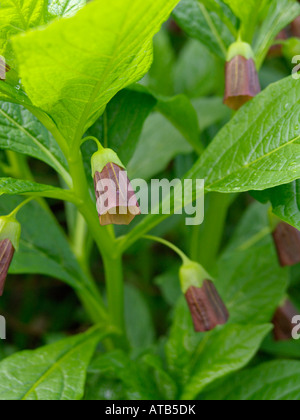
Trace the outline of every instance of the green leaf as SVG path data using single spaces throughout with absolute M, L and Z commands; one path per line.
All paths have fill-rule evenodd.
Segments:
M 252 41 L 253 33 L 255 31 L 261 5 L 261 0 L 250 0 L 246 1 L 236 0 L 223 0 L 231 9 L 238 18 L 240 19 L 243 38 L 244 41 L 250 42 Z
M 31 202 L 26 205 L 19 213 L 17 217 L 22 226 L 21 234 L 20 247 L 18 251 L 15 255 L 10 270 L 11 273 L 18 274 L 34 273 L 41 274 L 62 280 L 77 290 L 81 290 L 84 281 L 84 276 L 80 268 L 65 236 L 52 215 L 37 203 Z M 0 206 L 0 214 L 7 214 L 15 208 L 22 201 L 16 197 L 1 197 Z
M 0 108 L 0 148 L 9 150 L 28 155 L 41 160 L 51 166 L 59 173 L 69 179 L 67 172 L 67 162 L 61 151 L 52 136 L 44 127 L 28 110 L 17 104 L 1 103 Z
M 132 347 L 136 351 L 143 350 L 150 347 L 154 343 L 155 333 L 154 327 L 149 306 L 143 294 L 137 289 L 132 286 L 127 285 L 125 288 L 125 321 L 128 333 L 128 338 Z
M 48 6 L 48 13 L 54 17 L 70 17 L 76 14 L 80 9 L 86 5 L 86 0 L 52 0 Z
M 258 67 L 262 67 L 261 66 L 271 46 L 279 32 L 284 28 L 298 16 L 300 15 L 300 5 L 294 0 L 272 0 L 266 17 L 264 19 L 257 36 L 256 37 L 254 46 L 254 50 Z
M 199 138 L 199 127 L 196 112 L 191 102 L 186 95 L 182 94 L 171 97 L 167 97 L 158 95 L 150 89 L 139 84 L 131 86 L 129 89 L 139 92 L 143 92 L 153 96 L 156 101 L 156 110 L 166 117 L 172 124 L 184 137 L 198 153 L 202 152 L 203 148 Z
M 159 95 L 170 96 L 174 95 L 174 66 L 176 59 L 175 52 L 171 43 L 169 35 L 166 29 L 163 26 L 159 33 L 154 37 L 153 62 L 151 67 L 142 82 L 153 92 Z
M 40 107 L 52 117 L 60 131 L 70 144 L 78 146 L 82 136 L 104 111 L 106 105 L 118 91 L 142 78 L 149 68 L 152 60 L 151 40 L 178 2 L 178 0 L 115 0 L 113 6 L 105 0 L 99 0 L 88 4 L 73 17 L 55 21 L 43 30 L 29 32 L 24 36 L 14 38 L 13 43 L 18 60 L 22 82 L 28 95 L 35 106 Z
M 230 378 L 217 389 L 210 393 L 204 394 L 204 398 L 208 400 L 249 400 L 253 401 L 258 400 L 264 401 L 295 400 L 300 400 L 300 385 L 299 381 L 300 367 L 300 362 L 296 361 L 282 361 L 278 360 L 272 362 L 266 363 L 240 373 Z
M 279 267 L 276 251 L 274 247 L 269 225 L 267 208 L 256 203 L 248 208 L 232 237 L 230 243 L 218 262 L 215 275 L 217 288 L 225 302 L 230 314 L 230 322 L 240 324 L 249 323 L 250 318 L 252 323 L 263 323 L 271 321 L 276 309 L 285 296 L 289 278 L 289 269 Z
M 184 137 L 199 154 L 203 151 L 203 147 L 200 141 L 199 134 L 199 129 L 197 116 L 195 110 L 192 105 L 189 99 L 184 95 L 179 95 L 172 98 L 159 101 L 157 105 L 157 108 L 179 131 Z
M 261 190 L 290 182 L 300 177 L 300 86 L 294 78 L 290 77 L 272 85 L 238 111 L 234 117 L 219 133 L 192 169 L 187 175 L 187 178 L 205 179 L 207 191 L 230 192 L 239 192 L 251 190 Z
M 230 115 L 230 111 L 223 103 L 223 99 L 219 97 L 210 97 L 206 98 L 202 98 L 192 99 L 192 104 L 196 111 L 198 116 L 198 120 L 201 132 L 208 128 L 212 125 L 220 122 L 229 120 Z
M 112 378 L 117 378 L 121 380 L 125 386 L 127 398 L 131 400 L 145 400 L 160 399 L 161 397 L 156 386 L 153 376 L 145 364 L 140 359 L 136 360 L 131 360 L 127 354 L 120 350 L 117 350 L 97 357 L 93 362 L 89 370 L 91 372 L 100 374 L 109 373 Z
M 83 394 L 87 367 L 98 343 L 106 334 L 101 334 L 97 327 L 83 334 L 66 339 L 33 351 L 26 351 L 15 354 L 0 363 L 0 400 L 78 400 L 82 398 Z
M 300 341 L 298 340 L 281 341 L 275 342 L 271 333 L 264 341 L 261 348 L 261 351 L 270 355 L 277 358 L 284 359 L 282 358 L 289 359 L 300 359 Z
M 253 192 L 253 196 L 258 200 L 264 203 L 270 201 L 272 205 L 273 213 L 277 215 L 281 219 L 284 221 L 300 230 L 300 180 L 293 181 L 294 182 L 274 188 L 270 189 L 260 192 Z
M 186 0 L 181 0 L 181 1 L 173 13 L 175 20 L 189 36 L 198 40 L 204 44 L 210 51 L 225 60 L 227 53 L 227 49 L 231 43 L 235 42 L 236 30 L 231 22 L 231 18 L 234 17 L 230 10 L 223 2 L 219 1 L 214 2 L 210 1 Z M 228 14 L 230 14 L 230 18 L 227 18 Z M 219 15 L 215 12 L 218 11 Z
M 27 30 L 43 24 L 48 3 L 43 0 L 2 0 L 0 8 L 0 25 L 1 29 L 0 34 L 0 54 L 4 56 L 9 65 L 13 59 L 13 53 L 11 45 L 9 41 L 12 36 L 23 32 Z
M 271 325 L 229 325 L 219 330 L 214 331 L 209 337 L 200 355 L 194 355 L 190 363 L 189 369 L 192 376 L 185 385 L 183 390 L 182 399 L 194 399 L 206 386 L 214 381 L 242 368 L 250 361 L 257 351 L 263 339 L 271 329 Z
M 181 153 L 185 154 L 191 152 L 192 148 L 174 126 L 161 115 L 157 113 L 154 113 L 149 116 L 145 123 L 141 136 L 134 154 L 127 167 L 130 178 L 136 178 L 149 179 L 165 169 L 169 162 L 177 155 Z
M 175 93 L 179 94 L 182 93 L 186 94 L 190 99 L 213 94 L 217 92 L 223 92 L 224 88 L 224 68 L 222 61 L 211 54 L 211 53 L 206 47 L 196 40 L 190 38 L 180 52 L 174 68 L 174 75 Z
M 169 337 L 165 347 L 166 357 L 169 369 L 173 376 L 180 385 L 186 383 L 190 375 L 189 368 L 189 364 L 198 347 L 201 348 L 201 343 L 204 338 L 204 334 L 195 333 L 191 316 L 184 298 L 181 293 L 181 297 L 176 305 L 175 312 L 172 318 L 172 324 Z
M 123 164 L 127 165 L 133 154 L 142 130 L 144 122 L 156 104 L 156 99 L 151 95 L 147 93 L 130 90 L 122 90 L 110 101 L 103 116 L 92 126 L 88 133 L 102 140 L 103 144 L 113 149 L 119 156 Z
M 35 196 L 39 196 L 51 198 L 55 198 L 65 200 L 73 201 L 73 194 L 66 190 L 55 187 L 49 185 L 39 184 L 35 182 L 10 178 L 0 178 L 0 196 L 4 194 L 13 195 L 22 195 L 26 194 Z
M 218 263 L 218 271 L 216 283 L 218 290 L 225 302 L 230 314 L 230 322 L 242 324 L 251 322 L 256 323 L 270 322 L 277 307 L 281 302 L 285 295 L 288 283 L 289 275 L 288 271 L 279 267 L 274 247 L 269 236 L 268 244 L 259 245 L 243 250 L 237 250 L 229 254 L 224 255 Z

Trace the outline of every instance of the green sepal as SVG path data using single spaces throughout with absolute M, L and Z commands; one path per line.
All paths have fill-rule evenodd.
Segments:
M 92 175 L 94 178 L 95 172 L 97 172 L 101 173 L 106 165 L 109 163 L 112 163 L 117 165 L 124 169 L 125 169 L 125 167 L 120 160 L 118 156 L 112 149 L 104 148 L 99 150 L 92 156 L 91 161 L 92 171 Z
M 21 232 L 21 226 L 19 222 L 13 217 L 6 216 L 2 216 L 1 218 L 0 216 L 0 241 L 7 239 L 9 239 L 16 251 L 17 249 L 18 251 Z
M 251 45 L 245 42 L 238 41 L 230 45 L 227 54 L 227 59 L 226 57 L 227 62 L 230 62 L 234 57 L 238 56 L 242 56 L 248 60 L 251 59 L 255 60 L 254 59 L 254 54 Z
M 204 280 L 209 280 L 213 281 L 212 277 L 211 277 L 201 265 L 195 262 L 191 261 L 187 261 L 181 266 L 179 274 L 182 292 L 185 294 L 189 288 L 193 286 L 198 288 L 202 288 Z

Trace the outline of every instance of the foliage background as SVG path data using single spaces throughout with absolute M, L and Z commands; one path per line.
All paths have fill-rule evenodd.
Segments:
M 170 19 L 159 29 L 160 24 L 168 18 L 171 1 L 161 2 L 161 20 L 156 16 L 154 25 L 150 24 L 157 11 L 148 11 L 145 40 L 142 49 L 133 41 L 145 23 L 139 20 L 150 2 L 134 0 L 137 13 L 129 13 L 122 29 L 129 38 L 120 39 L 119 68 L 104 78 L 85 121 L 81 120 L 78 134 L 74 132 L 81 111 L 72 88 L 81 84 L 82 102 L 87 101 L 97 72 L 101 71 L 110 44 L 109 31 L 106 38 L 100 38 L 105 30 L 97 21 L 99 15 L 78 14 L 60 26 L 61 21 L 54 22 L 48 29 L 13 38 L 14 51 L 10 43 L 13 2 L 2 2 L 0 40 L 2 51 L 16 66 L 32 102 L 49 114 L 68 144 L 77 146 L 85 132 L 101 139 L 117 151 L 126 164 L 131 178 L 182 178 L 194 165 L 193 176 L 206 177 L 210 189 L 206 197 L 206 220 L 200 228 L 186 227 L 183 217 L 172 216 L 155 227 L 153 233 L 175 243 L 193 259 L 204 265 L 215 276 L 218 288 L 231 313 L 230 324 L 208 334 L 195 334 L 178 282 L 179 259 L 165 247 L 141 239 L 127 249 L 123 259 L 125 286 L 125 321 L 130 347 L 126 352 L 120 346 L 104 353 L 106 331 L 90 330 L 90 314 L 79 300 L 82 284 L 90 289 L 89 276 L 94 276 L 101 291 L 105 295 L 104 267 L 94 242 L 74 205 L 58 200 L 60 192 L 50 189 L 65 186 L 69 178 L 67 161 L 48 130 L 19 103 L 27 105 L 14 70 L 8 73 L 8 82 L 2 90 L 0 117 L 0 176 L 24 180 L 18 183 L 0 181 L 1 196 L 0 212 L 5 215 L 22 200 L 13 193 L 34 192 L 47 198 L 47 205 L 42 197 L 25 207 L 19 217 L 23 229 L 20 250 L 13 262 L 4 295 L 0 302 L 0 313 L 7 318 L 8 340 L 0 343 L 0 399 L 80 399 L 84 391 L 84 399 L 286 399 L 300 399 L 300 342 L 275 343 L 272 338 L 270 321 L 276 308 L 287 292 L 300 311 L 300 268 L 280 269 L 271 236 L 267 233 L 269 204 L 257 203 L 248 190 L 263 190 L 284 184 L 265 193 L 262 201 L 271 201 L 277 216 L 299 228 L 299 150 L 299 86 L 289 76 L 291 72 L 290 56 L 263 59 L 277 33 L 300 13 L 295 1 L 261 2 L 272 11 L 259 20 L 259 29 L 254 38 L 255 21 L 248 17 L 256 2 L 206 1 L 182 0 Z M 234 40 L 242 21 L 243 36 L 253 44 L 260 69 L 260 78 L 263 89 L 278 81 L 245 108 L 220 132 L 233 116 L 222 103 L 224 88 L 224 52 Z M 51 15 L 38 9 L 48 2 L 26 2 L 30 11 L 24 31 L 42 24 L 58 15 L 71 16 L 85 4 L 79 1 L 52 1 Z M 45 371 L 68 350 L 65 367 L 69 381 L 61 393 L 55 374 L 36 389 L 19 389 L 14 381 L 20 377 L 36 383 L 40 374 L 35 368 Z M 241 164 L 242 156 L 261 153 L 262 165 L 249 174 Z M 124 15 L 117 12 L 111 17 L 112 4 L 95 0 L 103 9 L 103 22 L 110 13 L 110 24 L 118 26 Z M 236 141 L 240 144 L 234 177 L 230 172 L 231 155 L 225 144 Z M 86 173 L 90 186 L 89 163 L 94 145 L 87 142 L 82 148 Z M 267 148 L 273 142 L 282 141 L 286 147 L 270 161 Z M 254 148 L 253 133 L 258 133 L 263 125 L 270 137 L 262 136 L 261 147 Z M 54 346 L 39 356 L 19 351 L 34 349 L 50 344 Z M 214 140 L 215 144 L 197 163 L 198 154 Z M 139 62 L 133 73 L 129 64 L 132 57 L 128 49 Z M 207 14 L 213 19 L 219 35 L 211 31 Z M 88 36 L 76 34 L 76 19 Z M 33 187 L 32 181 L 50 186 L 44 195 L 42 187 Z M 128 233 L 128 228 L 116 228 L 117 237 Z M 149 42 L 154 37 L 154 60 L 151 64 L 151 49 Z M 215 158 L 224 149 L 223 159 L 215 166 Z M 130 85 L 142 76 L 151 67 L 138 86 Z M 58 50 L 64 60 L 60 64 L 56 56 Z M 15 101 L 7 101 L 12 89 Z M 17 358 L 10 364 L 8 357 L 15 354 Z M 140 24 L 133 33 L 127 28 Z M 289 136 L 297 140 L 289 146 Z M 95 51 L 102 51 L 95 60 Z

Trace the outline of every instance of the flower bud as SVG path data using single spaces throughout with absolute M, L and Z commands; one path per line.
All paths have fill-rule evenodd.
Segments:
M 280 264 L 284 267 L 287 266 L 292 266 L 300 263 L 300 232 L 295 228 L 284 222 L 277 223 L 277 225 L 273 233 L 273 237 L 277 252 Z
M 218 325 L 226 324 L 229 318 L 229 314 L 225 305 L 220 297 L 212 279 L 200 265 L 189 260 L 188 262 L 184 263 L 180 270 L 180 275 L 181 287 L 184 294 L 190 310 L 196 332 L 204 332 L 212 330 Z
M 293 318 L 297 315 L 299 315 L 299 313 L 291 302 L 290 300 L 286 299 L 282 305 L 278 307 L 275 313 L 272 321 L 274 326 L 273 333 L 275 341 L 286 341 L 292 339 L 292 333 L 294 326 L 292 322 Z
M 18 249 L 21 230 L 21 226 L 14 218 L 6 217 L 0 217 L 0 296 L 2 296 L 7 275 L 9 267 L 11 263 L 15 250 Z
M 243 105 L 257 95 L 261 90 L 255 63 L 253 58 L 254 58 L 253 52 L 249 44 L 241 42 L 236 42 L 229 47 L 225 71 L 225 89 L 224 104 L 234 110 L 238 110 Z
M 94 180 L 94 184 L 97 203 L 97 208 L 101 226 L 112 224 L 121 225 L 128 225 L 137 215 L 141 214 L 139 205 L 136 198 L 135 193 L 127 176 L 126 170 L 115 152 L 110 149 L 101 149 L 92 156 L 92 172 Z

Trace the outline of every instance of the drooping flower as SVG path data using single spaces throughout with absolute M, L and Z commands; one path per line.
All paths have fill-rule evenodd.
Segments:
M 278 307 L 275 313 L 272 321 L 274 326 L 273 333 L 275 341 L 286 341 L 292 339 L 292 332 L 294 327 L 293 320 L 294 316 L 299 315 L 299 312 L 294 306 L 289 299 L 286 299 L 282 305 Z
M 247 102 L 257 95 L 261 90 L 255 63 L 253 52 L 249 44 L 242 42 L 236 42 L 229 48 L 225 70 L 225 89 L 224 102 L 230 109 L 237 110 Z
M 92 171 L 94 180 L 94 184 L 97 203 L 97 207 L 100 223 L 102 226 L 111 224 L 120 225 L 129 225 L 135 217 L 141 213 L 139 205 L 136 198 L 135 193 L 129 180 L 124 166 L 114 151 L 110 149 L 101 149 L 92 156 Z
M 183 264 L 180 270 L 180 277 L 182 290 L 185 295 L 186 300 L 190 310 L 196 332 L 204 332 L 212 330 L 217 326 L 226 324 L 229 318 L 229 313 L 217 290 L 213 281 L 200 264 L 190 261 Z
M 300 263 L 300 231 L 295 228 L 284 222 L 277 223 L 277 225 L 273 233 L 274 242 L 276 247 L 277 252 L 280 264 L 284 267 L 287 266 L 292 266 Z
M 14 218 L 6 217 L 0 217 L 0 296 L 2 296 L 9 268 L 16 249 L 18 249 L 21 227 L 19 223 Z

